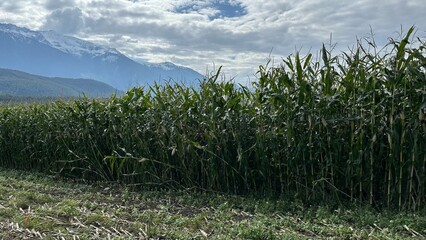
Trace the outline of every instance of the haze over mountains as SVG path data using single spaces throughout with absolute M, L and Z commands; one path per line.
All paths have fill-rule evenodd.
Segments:
M 158 64 L 148 63 L 139 63 L 127 57 L 115 49 L 94 44 L 77 38 L 61 35 L 52 31 L 34 31 L 16 26 L 11 24 L 0 24 L 0 68 L 12 69 L 43 76 L 52 77 L 94 79 L 100 81 L 120 90 L 125 90 L 131 87 L 141 85 L 143 86 L 152 84 L 156 82 L 160 83 L 165 80 L 171 80 L 188 84 L 193 84 L 204 78 L 201 74 L 189 68 L 177 66 L 172 63 L 162 63 Z

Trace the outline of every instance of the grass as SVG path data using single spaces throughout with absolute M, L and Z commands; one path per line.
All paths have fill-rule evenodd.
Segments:
M 322 206 L 306 206 L 299 202 L 290 202 L 285 199 L 261 199 L 250 197 L 242 197 L 212 193 L 198 193 L 191 191 L 132 191 L 128 188 L 119 185 L 101 184 L 92 185 L 60 180 L 55 177 L 21 171 L 0 169 L 0 239 L 94 239 L 99 238 L 108 239 L 273 239 L 424 239 L 426 235 L 426 212 L 408 212 L 378 211 L 368 207 L 353 206 L 342 208 Z

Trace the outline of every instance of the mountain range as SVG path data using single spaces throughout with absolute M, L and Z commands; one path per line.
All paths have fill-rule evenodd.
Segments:
M 19 71 L 0 68 L 0 96 L 21 97 L 79 97 L 84 95 L 88 97 L 108 97 L 114 94 L 122 94 L 114 88 L 104 83 L 89 79 L 72 79 L 55 77 L 55 78 L 39 76 Z
M 125 90 L 131 87 L 151 85 L 155 82 L 160 83 L 166 80 L 171 80 L 188 84 L 193 84 L 204 78 L 201 74 L 189 68 L 178 66 L 172 63 L 140 63 L 133 60 L 121 53 L 115 49 L 99 45 L 73 37 L 62 35 L 53 31 L 34 31 L 11 24 L 0 24 L 0 68 L 12 69 L 43 76 L 52 77 L 94 79 L 100 81 L 120 90 Z

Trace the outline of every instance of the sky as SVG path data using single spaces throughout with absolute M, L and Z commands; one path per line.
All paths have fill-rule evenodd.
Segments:
M 323 43 L 334 46 L 334 53 L 348 50 L 356 44 L 357 39 L 374 37 L 377 45 L 382 46 L 387 43 L 389 37 L 397 38 L 412 25 L 416 26 L 417 36 L 426 37 L 426 0 L 269 0 L 145 0 L 0 0 L 0 22 L 13 24 L 35 30 L 53 30 L 63 34 L 80 38 L 114 48 L 135 60 L 153 62 L 170 62 L 189 67 L 203 74 L 211 73 L 223 66 L 224 78 L 241 82 L 252 81 L 259 66 L 267 63 L 268 59 L 272 59 L 274 64 L 280 64 L 281 59 L 297 52 L 318 54 Z

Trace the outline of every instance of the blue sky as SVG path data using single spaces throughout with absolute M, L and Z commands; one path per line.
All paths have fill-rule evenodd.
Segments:
M 207 15 L 210 21 L 217 19 L 224 18 L 236 18 L 241 17 L 247 14 L 245 7 L 243 6 L 241 2 L 236 1 L 218 0 L 212 1 L 200 1 L 198 2 L 194 1 L 190 1 L 176 6 L 174 12 L 182 14 L 187 14 L 192 13 L 199 14 L 203 14 Z
M 417 36 L 426 37 L 426 5 L 423 0 L 354 0 L 350 1 L 334 0 L 278 0 L 274 1 L 254 0 L 123 0 L 0 0 L 0 22 L 14 24 L 36 30 L 52 30 L 115 48 L 133 58 L 153 62 L 162 62 L 169 61 L 192 68 L 204 74 L 222 65 L 227 78 L 234 78 L 242 82 L 253 79 L 258 66 L 266 63 L 269 56 L 273 57 L 275 63 L 279 64 L 282 58 L 297 51 L 317 53 L 323 43 L 328 44 L 332 35 L 332 43 L 336 43 L 335 52 L 346 51 L 356 43 L 357 38 L 371 37 L 371 30 L 378 45 L 384 45 L 390 37 L 397 38 L 401 31 L 405 31 L 412 25 L 416 26 Z

